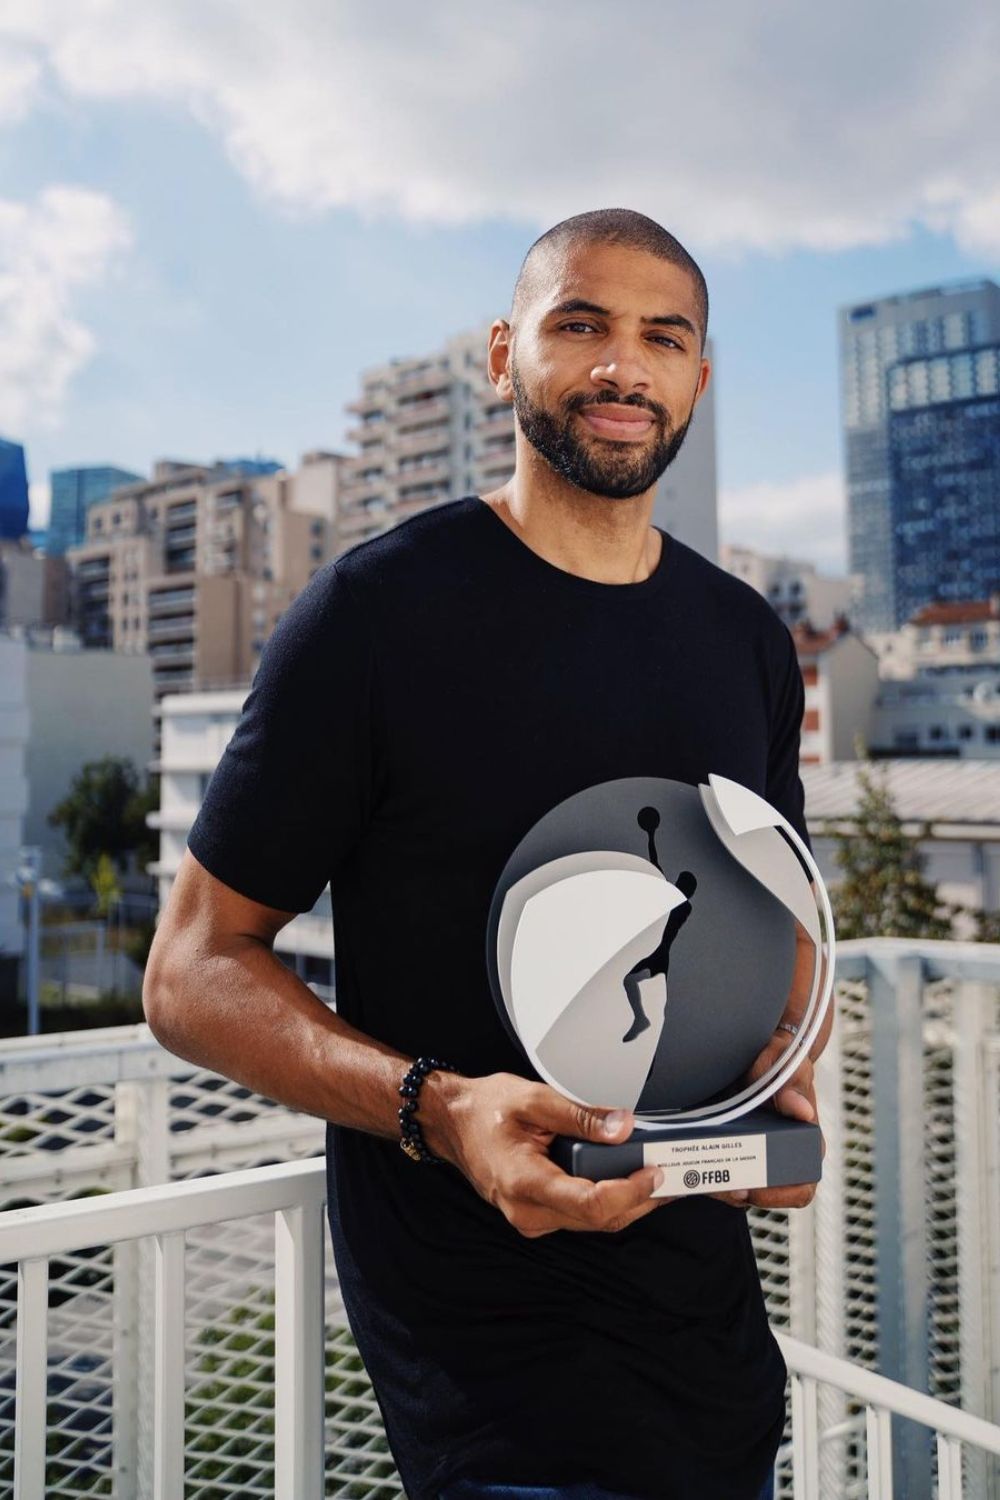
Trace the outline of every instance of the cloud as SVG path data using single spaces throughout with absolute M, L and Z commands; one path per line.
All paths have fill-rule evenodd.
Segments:
M 823 572 L 837 574 L 846 573 L 846 505 L 843 479 L 837 472 L 798 478 L 784 483 L 762 482 L 720 492 L 719 515 L 721 539 L 727 543 L 750 547 L 768 555 L 787 555 L 812 562 Z
M 69 186 L 50 186 L 31 203 L 0 199 L 0 430 L 17 434 L 27 426 L 55 420 L 69 382 L 95 351 L 94 337 L 74 311 L 74 297 L 80 290 L 105 278 L 116 255 L 130 244 L 129 224 L 120 208 L 104 194 Z
M 5 45 L 2 36 L 2 23 L 0 23 L 0 125 L 20 120 L 27 114 L 38 96 L 42 70 L 38 58 L 22 47 Z
M 457 0 L 422 7 L 394 0 L 370 7 L 359 0 L 288 0 L 280 7 L 216 0 L 6 0 L 0 34 L 45 65 L 52 85 L 79 99 L 151 98 L 188 112 L 218 136 L 235 165 L 259 193 L 294 212 L 319 212 L 337 207 L 443 224 L 506 216 L 544 224 L 586 207 L 625 202 L 667 222 L 700 251 L 835 250 L 902 240 L 918 223 L 949 232 L 975 253 L 1000 258 L 1000 115 L 995 106 L 1000 9 L 970 0 L 911 0 L 890 25 L 884 10 L 856 0 L 831 8 L 738 0 L 636 0 L 623 12 L 596 0 L 545 6 L 521 0 L 488 10 Z

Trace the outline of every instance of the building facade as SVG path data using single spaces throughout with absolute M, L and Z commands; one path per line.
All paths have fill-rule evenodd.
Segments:
M 87 533 L 87 514 L 91 506 L 109 498 L 115 489 L 122 485 L 141 482 L 144 476 L 113 465 L 102 465 L 59 469 L 50 471 L 50 515 L 46 539 L 46 553 L 52 557 L 63 556 L 69 548 L 83 543 Z
M 881 684 L 874 717 L 871 750 L 878 757 L 902 756 L 1000 759 L 1000 594 L 994 593 L 989 598 L 962 603 L 936 603 L 922 607 L 899 631 L 868 638 L 879 656 Z
M 151 480 L 118 488 L 113 497 L 89 508 L 86 542 L 66 553 L 72 575 L 72 616 L 84 646 L 148 654 L 152 658 L 154 696 L 249 682 L 273 625 L 317 569 L 336 554 L 340 456 L 333 453 L 305 454 L 299 471 L 245 475 L 232 472 L 229 465 L 207 467 L 161 461 Z
M 819 631 L 806 624 L 795 625 L 792 632 L 804 685 L 805 703 L 800 742 L 800 761 L 803 766 L 850 760 L 857 757 L 858 746 L 867 747 L 871 736 L 873 710 L 879 688 L 877 656 L 841 617 L 829 630 Z
M 818 573 L 813 564 L 785 556 L 775 557 L 765 555 L 748 548 L 725 543 L 720 550 L 720 564 L 727 571 L 746 582 L 765 597 L 782 620 L 790 627 L 807 622 L 820 632 L 831 629 L 837 619 L 848 615 L 851 599 L 851 584 L 847 578 L 828 577 Z
M 888 369 L 889 443 L 896 608 L 900 619 L 906 619 L 930 601 L 956 602 L 984 599 L 1000 586 L 1000 343 L 930 357 L 911 358 L 892 365 Z
M 187 835 L 195 819 L 212 774 L 238 722 L 246 694 L 242 691 L 198 692 L 164 698 L 161 711 L 160 784 L 160 808 L 146 818 L 150 826 L 159 831 L 159 859 L 148 870 L 158 879 L 160 910 L 164 907 L 186 847 Z M 275 951 L 322 998 L 332 1000 L 334 983 L 332 917 L 330 891 L 328 885 L 310 913 L 298 914 L 275 936 Z
M 24 841 L 41 849 L 43 875 L 61 880 L 66 850 L 64 829 L 48 824 L 48 813 L 65 797 L 84 764 L 110 756 L 130 761 L 137 771 L 140 785 L 145 784 L 153 751 L 154 733 L 151 660 L 142 654 L 83 649 L 70 632 L 58 631 L 26 635 L 24 666 L 28 730 L 26 767 L 28 788 L 24 825 Z M 145 889 L 148 880 L 138 868 L 126 876 L 125 887 Z
M 906 619 L 913 606 L 900 598 L 893 526 L 893 492 L 888 379 L 890 367 L 909 359 L 947 355 L 1000 341 L 1000 286 L 984 280 L 892 296 L 842 309 L 839 315 L 841 386 L 849 524 L 850 572 L 859 577 L 859 596 L 852 615 L 862 630 L 893 630 Z
M 19 540 L 28 531 L 29 507 L 29 495 L 25 456 L 23 446 L 0 438 L 0 539 Z
M 28 806 L 27 758 L 29 731 L 26 679 L 27 671 L 27 647 L 23 641 L 0 633 L 0 1003 L 12 1006 L 17 996 L 19 973 L 24 953 L 24 930 L 19 889 L 15 881 L 22 846 L 26 843 L 25 822 Z
M 362 373 L 362 394 L 347 407 L 356 420 L 346 435 L 359 451 L 345 462 L 340 537 L 342 548 L 353 546 L 432 506 L 460 496 L 490 492 L 505 483 L 513 474 L 515 457 L 514 419 L 511 405 L 498 399 L 486 373 L 488 325 L 450 339 L 441 350 L 425 357 L 395 360 Z M 659 482 L 652 521 L 715 561 L 718 543 L 713 381 L 699 406 L 680 454 Z

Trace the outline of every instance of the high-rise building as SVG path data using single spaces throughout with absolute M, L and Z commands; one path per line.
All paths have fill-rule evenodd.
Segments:
M 27 532 L 29 513 L 29 494 L 24 450 L 21 445 L 0 438 L 0 538 L 18 540 Z
M 839 316 L 842 399 L 849 520 L 850 571 L 859 578 L 859 596 L 852 615 L 863 630 L 894 630 L 912 611 L 912 604 L 901 601 L 894 513 L 888 381 L 890 367 L 910 358 L 931 359 L 1000 341 L 1000 286 L 983 280 L 896 295 L 842 309 Z
M 311 453 L 296 473 L 242 474 L 227 464 L 202 466 L 166 461 L 156 464 L 153 479 L 117 488 L 112 497 L 90 507 L 85 542 L 66 553 L 72 577 L 72 615 L 84 646 L 147 652 L 153 660 L 153 696 L 250 682 L 264 644 L 278 618 L 320 565 L 336 554 L 339 454 Z
M 50 472 L 51 507 L 46 542 L 46 553 L 50 556 L 64 556 L 68 548 L 80 545 L 87 535 L 87 515 L 91 506 L 107 499 L 117 487 L 143 480 L 142 475 L 111 465 L 60 468 Z
M 515 448 L 513 407 L 498 399 L 486 373 L 487 326 L 452 337 L 440 351 L 425 357 L 395 360 L 362 373 L 362 394 L 347 407 L 357 420 L 346 436 L 361 450 L 345 463 L 340 532 L 343 548 L 380 533 L 409 516 L 453 498 L 492 491 L 509 479 L 514 469 Z M 713 383 L 700 404 L 679 456 L 660 480 L 652 520 L 714 561 L 717 553 L 717 512 Z
M 891 365 L 888 371 L 889 439 L 897 617 L 905 620 L 929 602 L 956 603 L 986 598 L 1000 587 L 1000 343 L 929 357 L 910 358 Z

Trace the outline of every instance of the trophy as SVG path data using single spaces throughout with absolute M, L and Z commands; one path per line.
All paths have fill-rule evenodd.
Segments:
M 593 786 L 565 800 L 535 824 L 513 852 L 496 885 L 488 922 L 487 961 L 491 987 L 502 1020 L 540 1078 L 579 1104 L 633 1110 L 636 1126 L 628 1142 L 610 1145 L 558 1137 L 550 1154 L 566 1172 L 594 1180 L 623 1176 L 652 1163 L 665 1171 L 657 1197 L 817 1182 L 821 1176 L 822 1144 L 819 1125 L 779 1115 L 767 1102 L 796 1071 L 820 1031 L 833 991 L 834 927 L 828 894 L 814 859 L 794 827 L 756 792 L 714 773 L 699 787 L 659 778 L 625 778 Z M 798 945 L 797 924 L 813 946 L 809 995 L 794 1040 L 763 1075 L 750 1082 L 747 1071 L 773 1035 L 790 993 Z

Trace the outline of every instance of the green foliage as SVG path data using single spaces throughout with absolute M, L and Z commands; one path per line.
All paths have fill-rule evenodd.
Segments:
M 90 884 L 95 893 L 97 911 L 102 916 L 107 917 L 115 903 L 121 900 L 122 891 L 115 865 L 108 853 L 103 851 L 98 856 L 95 869 L 90 877 Z
M 975 924 L 975 929 L 971 940 L 985 943 L 1000 944 L 1000 911 L 988 910 L 984 908 L 978 908 L 971 911 L 970 914 Z
M 82 876 L 92 883 L 102 855 L 107 855 L 123 874 L 127 869 L 129 856 L 134 854 L 141 868 L 156 858 L 156 844 L 153 831 L 146 826 L 145 816 L 159 805 L 158 783 L 151 778 L 141 787 L 138 772 L 130 760 L 109 755 L 83 765 L 71 784 L 69 793 L 48 815 L 49 825 L 63 828 L 67 843 L 64 874 Z
M 923 876 L 925 862 L 916 839 L 906 833 L 890 795 L 887 767 L 878 770 L 873 762 L 858 767 L 857 780 L 861 793 L 851 833 L 826 830 L 836 843 L 835 861 L 844 877 L 831 893 L 838 935 L 842 940 L 882 936 L 922 939 L 950 939 L 955 910 L 939 900 L 936 887 Z
M 252 1305 L 240 1304 L 226 1312 L 224 1326 L 204 1327 L 197 1335 L 196 1375 L 185 1396 L 185 1424 L 188 1479 L 197 1482 L 200 1500 L 230 1500 L 238 1485 L 261 1484 L 274 1460 L 274 1292 L 269 1288 L 258 1293 Z M 377 1467 L 379 1479 L 388 1480 L 396 1473 L 384 1436 L 376 1438 L 359 1423 L 370 1415 L 360 1398 L 368 1389 L 368 1378 L 349 1331 L 341 1328 L 325 1339 L 325 1399 L 327 1415 L 336 1421 L 337 1464 L 342 1478 L 339 1493 L 346 1500 L 361 1500 L 372 1493 L 372 1481 L 364 1476 Z M 359 1477 L 353 1481 L 345 1476 L 353 1469 Z

